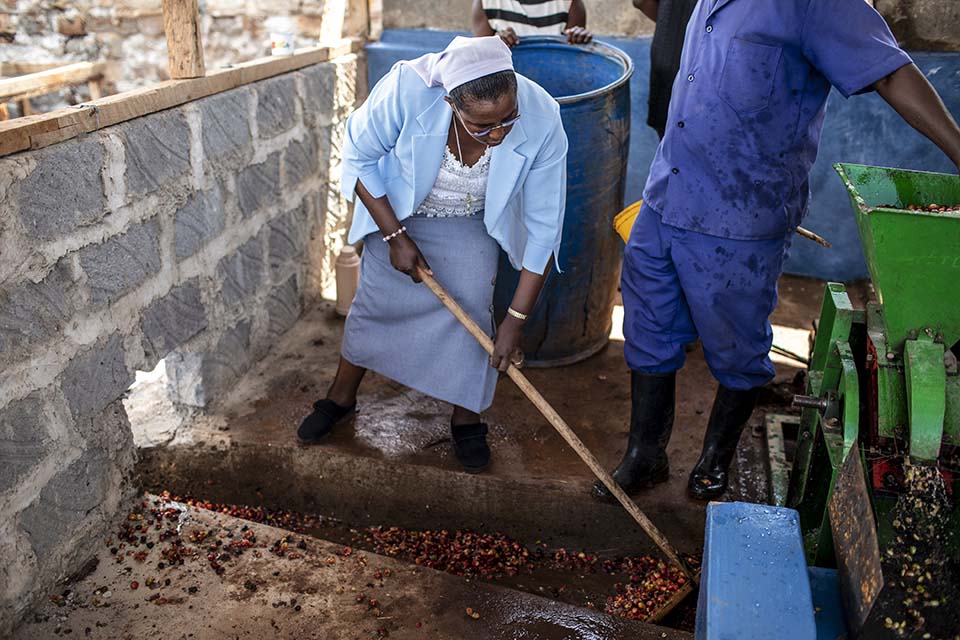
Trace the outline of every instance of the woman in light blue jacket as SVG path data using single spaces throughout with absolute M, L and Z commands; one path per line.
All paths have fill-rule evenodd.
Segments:
M 510 362 L 521 366 L 520 334 L 559 248 L 565 203 L 567 143 L 556 101 L 542 88 L 513 71 L 511 52 L 498 37 L 457 38 L 443 52 L 396 64 L 348 121 L 344 153 L 342 191 L 348 199 L 358 198 L 348 242 L 365 242 L 359 288 L 346 323 L 339 368 L 334 383 L 297 430 L 301 442 L 315 443 L 355 412 L 357 389 L 368 368 L 428 395 L 454 405 L 451 428 L 456 456 L 467 471 L 478 472 L 489 466 L 490 452 L 486 442 L 487 427 L 477 415 L 492 404 L 498 371 L 505 371 Z M 490 357 L 420 281 L 418 268 L 429 271 L 495 340 L 495 354 Z M 494 328 L 492 301 L 500 247 L 521 274 L 507 317 Z

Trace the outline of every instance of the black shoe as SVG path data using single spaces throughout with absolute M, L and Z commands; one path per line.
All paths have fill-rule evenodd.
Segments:
M 452 440 L 456 457 L 467 473 L 480 473 L 490 466 L 491 452 L 486 440 L 486 436 L 488 432 L 488 426 L 484 422 L 465 425 L 451 425 Z
M 665 374 L 645 374 L 633 371 L 631 375 L 631 395 L 632 399 L 630 432 L 627 450 L 620 464 L 612 474 L 614 479 L 629 496 L 665 481 L 669 478 L 669 466 L 666 450 L 674 422 L 675 382 L 676 372 Z M 593 487 L 592 494 L 595 498 L 606 501 L 615 501 L 614 497 L 599 480 Z
M 710 500 L 721 496 L 726 490 L 728 483 L 728 472 L 737 448 L 742 430 L 752 413 L 759 395 L 760 387 L 742 391 L 730 389 L 721 385 L 718 389 L 709 420 L 701 456 L 689 477 L 688 490 L 691 497 L 701 500 Z
M 356 411 L 356 403 L 349 407 L 343 407 L 328 399 L 322 399 L 314 403 L 314 411 L 303 420 L 298 429 L 297 435 L 298 441 L 304 444 L 311 444 L 319 442 L 330 433 L 334 425 L 353 415 Z

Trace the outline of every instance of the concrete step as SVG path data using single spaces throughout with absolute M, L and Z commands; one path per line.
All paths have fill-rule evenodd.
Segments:
M 113 539 L 105 542 L 90 573 L 63 587 L 14 633 L 13 640 L 44 640 L 55 637 L 192 639 L 253 638 L 308 638 L 344 640 L 384 637 L 407 639 L 461 639 L 690 640 L 688 633 L 626 620 L 482 582 L 470 581 L 355 549 L 348 554 L 340 545 L 180 504 L 182 510 L 162 519 L 160 530 L 151 525 L 143 535 L 153 548 Z M 223 569 L 218 576 L 208 559 L 208 549 L 220 543 L 217 554 L 246 538 L 252 545 L 226 560 L 214 558 Z M 159 538 L 169 529 L 176 531 L 179 524 L 184 563 L 178 564 L 163 556 L 178 537 Z M 150 515 L 143 520 L 122 519 L 116 526 L 150 524 Z M 275 543 L 288 539 L 284 558 L 273 551 Z M 147 510 L 162 503 L 150 496 Z M 133 555 L 146 551 L 140 561 Z M 468 606 L 477 617 L 466 614 Z

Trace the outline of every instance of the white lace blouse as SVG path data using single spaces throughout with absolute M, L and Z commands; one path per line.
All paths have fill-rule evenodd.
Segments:
M 438 176 L 431 190 L 414 215 L 419 216 L 440 218 L 445 217 L 470 217 L 482 215 L 484 211 L 485 194 L 490 165 L 490 147 L 486 148 L 482 156 L 473 166 L 466 166 L 460 163 L 448 147 L 446 147 Z

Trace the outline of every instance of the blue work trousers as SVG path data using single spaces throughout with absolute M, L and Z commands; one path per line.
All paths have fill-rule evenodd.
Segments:
M 624 313 L 625 356 L 630 369 L 644 373 L 665 373 L 679 370 L 685 362 L 685 345 L 700 337 L 708 366 L 716 379 L 729 389 L 744 390 L 765 384 L 773 378 L 774 368 L 768 356 L 773 337 L 769 318 L 777 303 L 777 284 L 789 246 L 789 237 L 764 240 L 734 240 L 695 232 L 664 224 L 656 211 L 644 204 L 633 227 L 624 255 L 622 278 Z

